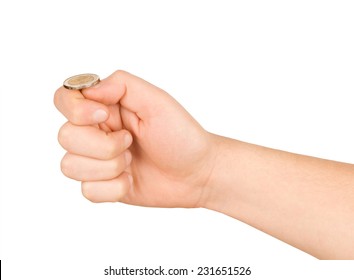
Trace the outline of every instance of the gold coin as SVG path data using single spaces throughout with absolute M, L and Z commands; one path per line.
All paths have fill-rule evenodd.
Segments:
M 64 81 L 63 86 L 68 89 L 75 90 L 79 90 L 93 86 L 99 83 L 100 81 L 100 79 L 98 75 L 94 74 L 82 74 L 74 76 L 73 76 L 69 78 Z

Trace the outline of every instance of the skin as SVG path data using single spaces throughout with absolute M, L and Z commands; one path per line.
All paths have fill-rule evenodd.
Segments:
M 92 202 L 122 202 L 128 204 L 155 207 L 203 207 L 229 215 L 292 245 L 318 258 L 327 259 L 354 259 L 354 165 L 325 160 L 271 149 L 212 134 L 204 130 L 182 106 L 163 90 L 135 76 L 123 71 L 117 71 L 94 87 L 80 91 L 68 90 L 62 87 L 55 92 L 54 102 L 57 108 L 68 120 L 61 128 L 58 135 L 59 142 L 67 152 L 61 162 L 62 172 L 68 177 L 82 182 L 82 194 Z

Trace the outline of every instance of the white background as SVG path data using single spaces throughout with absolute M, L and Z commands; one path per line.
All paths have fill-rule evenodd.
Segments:
M 199 266 L 252 266 L 253 274 L 248 279 L 269 279 L 282 275 L 288 278 L 354 279 L 354 262 L 320 262 L 305 253 L 229 217 L 203 209 L 153 209 L 116 204 L 92 204 L 81 196 L 79 183 L 68 179 L 61 174 L 59 165 L 63 152 L 56 139 L 58 129 L 65 120 L 55 109 L 52 101 L 54 92 L 68 76 L 84 72 L 95 72 L 103 78 L 117 69 L 125 69 L 170 92 L 208 131 L 261 145 L 341 161 L 354 163 L 353 102 L 354 82 L 354 6 L 352 1 L 110 1 L 57 1 L 1 1 L 0 7 L 1 133 L 1 226 L 2 244 L 0 249 L 4 279 L 116 279 L 102 275 L 107 266 L 154 267 L 159 266 L 195 269 Z M 120 279 L 142 279 L 136 277 Z

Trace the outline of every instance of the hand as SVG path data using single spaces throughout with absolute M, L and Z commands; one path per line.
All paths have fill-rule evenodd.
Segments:
M 162 90 L 126 72 L 118 71 L 94 87 L 80 91 L 72 91 L 61 88 L 55 93 L 55 105 L 69 120 L 59 131 L 59 142 L 68 152 L 62 160 L 62 172 L 70 178 L 82 181 L 82 190 L 85 197 L 94 202 L 119 201 L 131 204 L 160 207 L 205 207 L 231 216 L 263 231 L 319 258 L 353 259 L 354 225 L 354 165 L 319 159 L 271 149 L 207 133 L 174 99 Z
M 213 166 L 215 152 L 212 135 L 208 133 L 167 93 L 143 80 L 126 72 L 117 71 L 94 87 L 80 91 L 68 90 L 62 87 L 57 90 L 54 100 L 56 107 L 69 121 L 60 128 L 58 138 L 60 143 L 67 152 L 61 163 L 62 172 L 70 178 L 81 181 L 83 195 L 93 202 L 118 201 L 136 205 L 162 207 L 199 207 L 204 205 L 208 193 L 206 185 Z

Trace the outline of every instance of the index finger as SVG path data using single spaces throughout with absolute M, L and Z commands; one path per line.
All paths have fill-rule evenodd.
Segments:
M 109 111 L 106 105 L 89 99 L 86 99 L 83 95 L 79 90 L 71 90 L 61 87 L 55 92 L 54 99 L 54 103 L 56 107 L 68 120 L 70 122 L 76 125 L 89 125 L 101 123 L 108 119 Z

